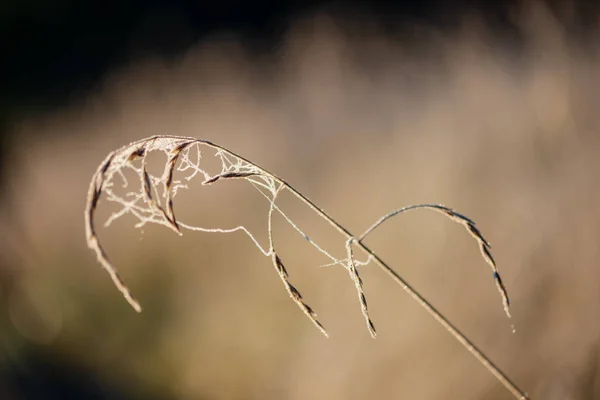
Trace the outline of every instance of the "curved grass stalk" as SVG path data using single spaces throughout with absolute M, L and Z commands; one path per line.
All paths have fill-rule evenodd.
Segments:
M 187 137 L 160 135 L 136 141 L 110 153 L 97 169 L 90 184 L 85 211 L 86 236 L 88 247 L 95 252 L 97 260 L 109 274 L 114 284 L 134 309 L 140 313 L 141 307 L 121 278 L 100 243 L 94 225 L 94 215 L 101 195 L 105 192 L 111 201 L 124 202 L 112 194 L 111 188 L 113 174 L 122 174 L 122 169 L 131 168 L 140 176 L 142 192 L 134 201 L 146 201 L 146 208 L 141 208 L 133 214 L 140 219 L 140 225 L 149 222 L 160 223 L 181 234 L 181 228 L 211 232 L 225 232 L 240 230 L 249 236 L 263 253 L 271 257 L 274 266 L 292 299 L 325 336 L 327 333 L 310 307 L 304 303 L 297 289 L 287 281 L 287 272 L 274 248 L 271 224 L 272 212 L 276 210 L 285 216 L 275 204 L 276 197 L 281 190 L 286 190 L 325 220 L 346 239 L 347 260 L 337 260 L 321 249 L 322 253 L 333 261 L 332 265 L 341 264 L 347 268 L 358 292 L 362 311 L 372 336 L 375 337 L 375 329 L 370 319 L 360 277 L 356 268 L 359 264 L 355 261 L 351 246 L 356 246 L 397 283 L 429 314 L 458 341 L 517 399 L 527 399 L 526 393 L 520 389 L 471 341 L 402 277 L 363 242 L 366 236 L 388 219 L 409 210 L 421 208 L 433 209 L 462 224 L 478 242 L 484 259 L 492 268 L 496 284 L 502 296 L 505 311 L 510 318 L 508 296 L 490 252 L 490 246 L 472 220 L 445 206 L 432 204 L 423 204 L 406 207 L 388 214 L 381 218 L 359 237 L 355 236 L 323 210 L 283 179 L 252 162 L 223 147 L 206 140 Z M 174 186 L 173 173 L 178 161 L 188 163 L 178 171 L 192 170 L 192 174 L 185 179 L 189 180 L 198 174 L 204 177 L 203 184 L 208 185 L 229 179 L 242 179 L 250 181 L 271 203 L 268 216 L 269 251 L 265 251 L 251 233 L 243 227 L 228 229 L 195 228 L 178 222 L 174 215 L 173 192 L 184 185 Z M 157 150 L 167 153 L 168 158 L 163 175 L 158 181 L 163 184 L 166 205 L 161 205 L 156 198 L 157 188 L 145 168 L 145 158 L 148 153 Z M 222 162 L 222 172 L 212 177 L 198 167 L 202 153 L 197 149 L 197 166 L 192 161 L 188 150 L 194 145 L 203 145 L 216 151 Z M 313 246 L 320 250 L 292 221 L 288 220 Z M 142 167 L 134 167 L 132 163 L 141 158 Z M 126 207 L 132 208 L 130 200 Z

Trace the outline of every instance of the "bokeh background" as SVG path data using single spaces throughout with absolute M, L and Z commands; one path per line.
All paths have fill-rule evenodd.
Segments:
M 341 267 L 318 268 L 325 261 L 281 219 L 275 222 L 276 239 L 293 281 L 330 331 L 326 340 L 291 302 L 270 263 L 243 234 L 217 235 L 187 232 L 182 238 L 157 225 L 135 230 L 133 218 L 124 218 L 98 234 L 145 310 L 137 315 L 115 289 L 85 244 L 83 212 L 89 179 L 108 151 L 139 138 L 164 133 L 209 139 L 257 162 L 289 181 L 357 235 L 386 212 L 407 204 L 430 202 L 447 204 L 474 218 L 489 240 L 513 302 L 514 335 L 505 317 L 491 276 L 474 243 L 462 228 L 432 212 L 408 214 L 382 226 L 367 242 L 457 325 L 520 386 L 536 399 L 600 399 L 600 183 L 600 30 L 600 7 L 594 1 L 300 2 L 95 2 L 2 0 L 0 8 L 1 41 L 0 145 L 0 399 L 508 399 L 512 396 L 451 337 L 375 266 L 360 268 L 371 312 L 380 336 L 372 341 L 364 324 L 352 282 Z M 179 218 L 206 226 L 246 225 L 264 241 L 267 205 L 260 196 L 238 181 L 182 193 L 176 198 Z M 344 241 L 302 206 L 286 198 L 283 206 L 300 225 L 337 255 L 344 255 Z M 101 200 L 99 215 L 105 217 L 114 209 Z

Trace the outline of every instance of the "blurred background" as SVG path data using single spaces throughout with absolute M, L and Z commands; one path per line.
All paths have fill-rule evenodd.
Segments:
M 488 267 L 464 229 L 434 213 L 414 212 L 384 224 L 366 242 L 431 301 L 534 399 L 600 399 L 600 247 L 600 136 L 600 6 L 594 1 L 406 1 L 392 2 L 142 1 L 100 2 L 4 0 L 0 3 L 1 52 L 0 84 L 0 399 L 511 399 L 509 393 L 375 265 L 360 268 L 378 338 L 372 341 L 364 324 L 353 284 L 341 267 L 318 268 L 325 261 L 280 218 L 275 223 L 276 240 L 292 279 L 332 336 L 326 340 L 289 299 L 271 264 L 243 234 L 218 235 L 186 232 L 182 238 L 157 225 L 135 230 L 133 218 L 124 217 L 98 235 L 145 310 L 137 315 L 123 299 L 85 244 L 83 211 L 90 177 L 108 152 L 131 141 L 162 133 L 210 139 L 282 176 L 357 235 L 380 216 L 400 206 L 423 202 L 447 204 L 474 219 L 489 241 L 513 303 L 513 321 L 506 320 Z M 176 197 L 178 218 L 208 227 L 245 225 L 265 241 L 267 203 L 241 181 L 193 189 Z M 282 199 L 284 209 L 309 233 L 340 258 L 344 254 L 344 240 L 292 199 Z M 115 209 L 101 200 L 98 217 L 105 218 Z

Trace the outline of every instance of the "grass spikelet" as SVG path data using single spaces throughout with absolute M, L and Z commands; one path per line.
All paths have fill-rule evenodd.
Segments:
M 304 313 L 320 331 L 324 336 L 329 337 L 328 333 L 322 324 L 318 321 L 316 313 L 304 302 L 300 293 L 290 282 L 288 278 L 288 274 L 279 256 L 275 252 L 272 255 L 272 261 L 274 266 L 288 293 L 293 300 Z
M 494 281 L 501 296 L 504 310 L 509 319 L 511 316 L 509 308 L 510 303 L 507 291 L 503 283 L 491 253 L 491 246 L 477 227 L 474 221 L 460 213 L 446 206 L 437 204 L 419 204 L 405 207 L 391 212 L 385 215 L 378 220 L 360 236 L 359 241 L 361 241 L 384 222 L 393 217 L 405 212 L 418 209 L 430 209 L 438 212 L 446 216 L 452 220 L 462 225 L 478 243 L 482 256 L 486 262 L 492 269 Z
M 347 267 L 348 272 L 355 285 L 361 307 L 361 310 L 365 319 L 369 332 L 372 338 L 376 338 L 377 334 L 374 324 L 370 318 L 365 294 L 363 288 L 363 282 L 358 272 L 356 265 L 352 248 L 352 244 L 355 238 L 350 238 L 346 243 L 346 247 L 348 260 Z
M 204 181 L 202 185 L 207 185 L 212 184 L 216 182 L 221 179 L 229 179 L 236 178 L 238 179 L 243 178 L 247 178 L 258 175 L 258 174 L 250 172 L 243 173 L 237 172 L 228 172 L 230 173 L 225 173 L 217 175 L 211 178 Z

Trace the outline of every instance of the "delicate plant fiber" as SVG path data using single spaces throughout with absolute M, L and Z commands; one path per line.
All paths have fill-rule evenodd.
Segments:
M 483 257 L 492 269 L 494 281 L 501 296 L 504 309 L 510 319 L 509 298 L 491 253 L 491 246 L 471 219 L 446 206 L 434 204 L 420 204 L 401 208 L 382 217 L 361 235 L 356 237 L 301 193 L 284 180 L 229 150 L 209 141 L 186 137 L 162 135 L 135 141 L 110 153 L 97 169 L 90 183 L 85 210 L 85 222 L 87 245 L 96 255 L 98 261 L 110 276 L 114 284 L 133 308 L 140 313 L 141 306 L 131 293 L 101 245 L 96 231 L 94 218 L 101 196 L 121 205 L 121 209 L 110 216 L 105 225 L 128 213 L 138 219 L 137 228 L 149 223 L 162 224 L 181 235 L 182 229 L 207 232 L 226 233 L 242 230 L 264 255 L 270 257 L 273 265 L 290 297 L 318 329 L 327 337 L 328 333 L 311 307 L 306 304 L 297 288 L 290 283 L 288 273 L 275 248 L 272 227 L 272 215 L 276 211 L 313 246 L 331 261 L 331 265 L 341 265 L 346 269 L 356 289 L 361 309 L 371 336 L 376 337 L 375 327 L 369 315 L 366 298 L 358 268 L 370 262 L 380 267 L 455 338 L 517 398 L 527 399 L 526 393 L 519 389 L 506 375 L 445 317 L 438 311 L 415 289 L 363 242 L 366 237 L 385 221 L 404 212 L 417 209 L 431 209 L 464 226 L 478 244 Z M 217 184 L 220 180 L 235 179 L 245 180 L 255 187 L 270 203 L 268 215 L 268 232 L 269 248 L 264 248 L 254 236 L 243 226 L 228 229 L 206 228 L 188 225 L 176 218 L 174 208 L 174 198 L 178 190 L 186 187 L 185 181 L 189 182 L 198 175 L 203 179 L 203 185 Z M 287 191 L 309 207 L 319 216 L 337 230 L 346 239 L 346 258 L 338 259 L 309 238 L 275 203 L 281 191 Z M 121 196 L 114 191 L 116 177 L 120 177 L 126 187 L 125 171 L 132 171 L 139 177 L 141 190 Z M 162 175 L 156 177 L 147 171 L 146 158 L 152 152 L 163 152 L 167 156 Z M 211 176 L 202 166 L 202 160 L 208 154 L 221 160 L 221 172 Z M 358 249 L 368 257 L 363 263 L 355 258 L 354 248 Z M 185 175 L 182 181 L 173 179 L 175 170 Z

